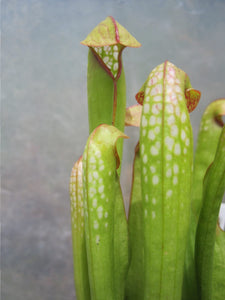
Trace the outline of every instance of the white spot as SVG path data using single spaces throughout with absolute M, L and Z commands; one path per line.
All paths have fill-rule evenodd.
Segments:
M 152 198 L 152 202 L 155 206 L 156 202 L 156 199 L 154 198 Z
M 96 157 L 100 158 L 101 156 L 101 152 L 100 151 L 96 149 L 95 152 Z
M 176 143 L 178 144 L 175 144 L 174 152 L 176 155 L 180 155 L 181 151 L 180 144 Z
M 178 135 L 178 127 L 176 125 L 172 125 L 171 130 L 171 135 L 175 137 L 176 136 Z
M 147 163 L 147 159 L 148 161 L 146 153 L 143 157 L 143 162 L 146 163 Z
M 175 89 L 177 93 L 181 93 L 181 89 L 179 85 L 177 85 L 176 84 Z
M 156 77 L 152 77 L 150 81 L 150 84 L 153 85 L 157 83 L 157 78 Z
M 152 211 L 152 219 L 155 219 L 156 215 L 155 211 Z
M 92 205 L 93 207 L 97 207 L 97 198 L 94 198 L 92 202 Z
M 95 157 L 91 156 L 89 162 L 95 164 L 96 162 L 96 161 Z
M 99 176 L 97 172 L 95 170 L 93 173 L 93 177 L 96 179 L 98 179 Z
M 171 76 L 174 77 L 175 77 L 175 71 L 173 67 L 171 66 L 170 66 L 168 71 Z
M 143 143 L 141 146 L 141 154 L 144 154 L 144 148 L 145 148 Z
M 151 154 L 155 156 L 156 155 L 160 154 L 159 153 L 158 149 L 154 146 L 152 146 L 150 152 L 151 150 Z
M 172 155 L 171 154 L 167 154 L 166 156 L 166 160 L 171 160 L 172 159 Z
M 104 165 L 101 165 L 99 168 L 100 171 L 104 170 Z
M 146 130 L 145 128 L 142 132 L 142 135 L 145 136 L 146 134 Z
M 162 94 L 162 84 L 160 83 L 156 85 L 155 88 L 157 89 L 157 93 L 160 94 Z
M 169 150 L 172 150 L 173 145 L 174 141 L 171 137 L 167 136 L 166 135 L 165 142 L 165 143 Z
M 146 167 L 143 167 L 143 174 L 146 174 L 147 170 Z
M 152 113 L 155 114 L 159 114 L 159 113 L 162 108 L 162 104 L 160 103 L 158 104 L 153 104 L 152 109 Z
M 155 166 L 150 166 L 150 169 L 153 174 L 154 172 L 155 174 L 156 170 Z
M 145 94 L 148 95 L 149 95 L 150 88 L 146 88 L 145 90 Z
M 147 216 L 147 209 L 144 210 L 145 216 L 146 218 Z
M 166 172 L 166 177 L 171 177 L 172 174 L 172 170 L 170 169 L 169 168 Z
M 146 127 L 147 125 L 147 120 L 145 116 L 143 114 L 142 119 L 142 127 Z
M 168 125 L 172 125 L 175 121 L 175 119 L 174 115 L 172 115 L 167 118 Z
M 146 194 L 145 197 L 145 201 L 148 202 L 149 201 L 148 194 Z
M 171 97 L 168 93 L 166 96 L 166 102 L 170 103 Z
M 147 184 L 148 179 L 147 174 L 144 178 L 144 180 Z
M 174 164 L 173 169 L 175 174 L 177 174 L 179 171 L 179 166 L 176 164 Z
M 99 224 L 98 224 L 97 220 L 94 220 L 94 226 L 93 224 L 94 228 L 94 229 L 98 229 L 99 228 Z
M 118 58 L 118 52 L 114 52 L 113 55 L 115 60 L 119 59 Z
M 169 113 L 173 113 L 174 112 L 174 108 L 172 104 L 166 104 L 166 111 Z
M 98 235 L 96 235 L 96 244 L 99 244 L 100 240 L 100 236 Z
M 100 206 L 97 208 L 98 217 L 100 220 L 103 216 L 103 208 L 104 207 Z
M 172 194 L 172 190 L 168 190 L 166 194 L 167 197 L 170 197 Z
M 157 126 L 154 128 L 154 131 L 157 135 L 160 131 L 160 128 L 161 127 Z M 161 122 L 161 117 L 160 120 Z
M 179 118 L 180 114 L 180 110 L 179 106 L 176 106 L 175 111 L 176 114 Z
M 117 71 L 118 69 L 118 63 L 115 63 L 113 67 L 114 71 Z
M 154 175 L 152 179 L 152 181 L 154 185 L 158 184 L 159 180 L 159 177 L 156 175 Z
M 155 125 L 156 121 L 156 117 L 155 116 L 151 116 L 149 120 L 149 124 L 151 125 Z
M 145 98 L 145 102 L 149 102 L 150 98 L 151 97 L 147 96 Z
M 155 139 L 155 135 L 153 130 L 149 130 L 148 134 L 148 138 L 151 140 L 154 140 Z
M 92 195 L 96 194 L 96 189 L 94 187 L 90 187 L 90 190 L 89 191 L 91 196 L 94 196 Z
M 173 92 L 173 86 L 168 85 L 167 88 L 167 92 L 168 94 L 172 94 Z
M 152 88 L 150 94 L 152 96 L 154 96 L 158 94 L 162 94 L 162 84 L 158 84 Z
M 109 51 L 110 49 L 110 47 L 108 46 L 104 46 L 104 51 Z
M 182 128 L 181 135 L 181 139 L 184 140 L 185 140 L 186 134 L 184 130 Z
M 114 51 L 118 51 L 118 46 L 116 45 L 114 45 L 113 49 Z
M 187 147 L 188 146 L 190 145 L 190 141 L 189 138 L 187 138 L 185 143 Z
M 172 93 L 171 96 L 171 102 L 176 105 L 177 105 L 178 102 L 177 98 L 175 93 Z M 177 107 L 178 107 L 179 106 L 177 106 Z
M 107 64 L 109 60 L 109 57 L 107 56 L 103 58 L 104 63 Z
M 158 95 L 154 97 L 154 101 L 157 102 L 161 102 L 162 100 L 162 96 L 160 95 Z
M 171 77 L 168 73 L 167 76 L 167 80 L 169 84 L 173 85 L 174 83 L 175 82 L 173 77 Z
M 184 111 L 181 115 L 181 122 L 184 123 L 185 122 L 187 117 L 186 116 L 185 112 Z
M 154 86 L 151 90 L 150 95 L 153 96 L 157 95 L 157 91 L 155 87 Z
M 163 72 L 158 72 L 157 74 L 157 78 L 160 79 L 164 78 L 163 77 Z
M 99 185 L 98 191 L 99 193 L 103 193 L 104 189 L 104 186 L 102 184 L 100 187 Z
M 143 109 L 144 109 L 144 113 L 149 113 L 150 107 L 151 106 L 147 103 L 145 103 Z
M 106 221 L 105 225 L 106 229 L 108 227 L 108 223 Z
M 173 183 L 175 186 L 178 182 L 178 179 L 175 175 L 173 179 Z

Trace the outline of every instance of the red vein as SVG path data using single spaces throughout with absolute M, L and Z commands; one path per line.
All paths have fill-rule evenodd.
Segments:
M 115 20 L 111 15 L 110 17 L 114 25 L 115 31 L 115 38 L 117 43 L 120 43 L 119 34 L 118 26 L 117 25 Z

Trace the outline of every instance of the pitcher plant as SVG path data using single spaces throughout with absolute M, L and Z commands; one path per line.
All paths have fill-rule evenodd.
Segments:
M 136 95 L 137 104 L 126 108 L 126 88 L 122 57 L 123 50 L 127 47 L 137 48 L 142 45 L 121 25 L 112 17 L 107 17 L 81 43 L 89 47 L 87 77 L 88 113 L 90 134 L 83 153 L 72 169 L 70 185 L 72 237 L 75 286 L 77 300 L 183 300 L 191 299 L 210 300 L 223 300 L 225 293 L 225 232 L 219 225 L 218 216 L 225 189 L 225 128 L 222 117 L 225 113 L 225 99 L 219 99 L 209 104 L 202 117 L 195 155 L 193 153 L 193 137 L 189 114 L 196 108 L 201 96 L 201 92 L 193 88 L 186 73 L 169 61 L 156 66 Z M 140 137 L 134 152 L 132 183 L 129 210 L 127 219 L 120 183 L 120 174 L 124 139 L 128 138 L 124 133 L 124 126 L 140 126 Z

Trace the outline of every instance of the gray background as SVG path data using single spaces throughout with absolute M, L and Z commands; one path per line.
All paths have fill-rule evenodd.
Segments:
M 225 96 L 224 82 L 225 78 L 225 0 L 183 1 L 173 0 L 163 1 L 93 0 L 2 0 L 2 188 L 2 300 L 52 299 L 69 300 L 74 299 L 73 273 L 70 228 L 70 206 L 68 189 L 69 177 L 72 165 L 82 153 L 88 134 L 86 88 L 87 48 L 79 44 L 94 27 L 109 15 L 113 16 L 143 44 L 141 49 L 126 49 L 123 54 L 127 83 L 127 105 L 135 104 L 134 96 L 152 69 L 167 59 L 186 71 L 190 77 L 193 87 L 202 91 L 202 98 L 198 107 L 191 115 L 195 139 L 196 138 L 201 115 L 209 102 Z M 126 204 L 129 197 L 133 151 L 127 152 L 137 141 L 138 129 L 129 129 L 125 132 L 131 137 L 125 147 L 126 157 L 122 173 L 123 190 Z

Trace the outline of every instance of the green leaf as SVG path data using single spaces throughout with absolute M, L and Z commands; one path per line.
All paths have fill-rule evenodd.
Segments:
M 88 80 L 87 84 L 88 92 L 89 120 L 90 133 L 99 125 L 103 123 L 116 126 L 119 130 L 123 131 L 124 127 L 125 112 L 126 106 L 126 92 L 125 79 L 122 62 L 122 52 L 125 47 L 139 47 L 142 45 L 137 42 L 135 38 L 131 35 L 117 22 L 111 17 L 107 17 L 104 21 L 99 24 L 88 36 L 82 43 L 83 44 L 89 46 L 88 71 Z
M 144 284 L 143 289 L 144 299 L 167 299 L 180 300 L 181 296 L 185 253 L 190 214 L 193 145 L 192 130 L 187 107 L 189 103 L 185 96 L 186 90 L 191 88 L 189 79 L 185 73 L 170 62 L 166 62 L 158 66 L 152 71 L 140 92 L 144 97 L 140 133 L 141 184 L 142 190 L 143 218 L 144 246 Z
M 75 164 L 71 172 L 70 185 L 71 212 L 71 220 L 72 238 L 73 254 L 74 268 L 74 272 L 76 295 L 76 300 L 90 300 L 90 289 L 89 285 L 88 272 L 87 259 L 85 238 L 84 225 L 83 193 L 82 172 L 82 156 Z
M 101 47 L 109 45 L 113 45 L 120 44 L 124 46 L 133 47 L 140 47 L 141 45 L 125 28 L 116 21 L 115 21 L 113 17 L 107 17 L 107 18 L 95 27 L 85 40 L 81 42 L 84 46 L 85 45 L 93 47 Z
M 103 124 L 113 125 L 123 132 L 124 130 L 126 107 L 126 86 L 122 60 L 122 52 L 125 47 L 139 47 L 141 46 L 131 34 L 123 27 L 111 17 L 108 17 L 97 26 L 93 30 L 82 43 L 83 44 L 89 46 L 87 84 L 88 104 L 89 126 L 89 132 L 91 133 L 98 125 Z M 123 144 L 122 139 L 118 145 L 118 151 L 120 158 L 122 158 Z
M 218 142 L 222 129 L 222 121 L 221 116 L 225 114 L 225 99 L 218 99 L 220 100 L 213 101 L 206 109 L 202 117 L 200 127 L 197 143 L 194 162 L 194 166 L 192 190 L 192 199 L 191 220 L 189 232 L 188 243 L 188 248 L 186 254 L 185 269 L 185 273 L 183 290 L 183 300 L 198 299 L 197 288 L 196 275 L 195 262 L 194 258 L 196 230 L 200 211 L 202 202 L 203 179 L 207 169 L 212 162 L 214 158 Z
M 133 300 L 139 299 L 143 299 L 143 283 L 144 278 L 143 276 L 144 264 L 143 257 L 144 253 L 143 242 L 144 238 L 143 231 L 143 213 L 141 191 L 141 165 L 139 147 L 139 143 L 138 143 L 135 150 L 135 155 L 133 169 L 133 179 L 129 212 L 128 222 L 129 236 L 130 262 L 126 286 L 126 299 Z
M 207 172 L 204 179 L 203 190 L 203 203 L 200 214 L 199 219 L 196 236 L 196 257 L 197 275 L 200 299 L 203 300 L 212 300 L 212 284 L 213 262 L 214 247 L 216 234 L 216 228 L 219 211 L 225 189 L 225 127 L 224 125 L 220 138 L 214 160 Z
M 212 162 L 214 158 L 220 134 L 222 130 L 223 124 L 221 117 L 223 115 L 225 115 L 225 99 L 218 99 L 220 100 L 213 101 L 206 109 L 202 117 L 197 143 L 194 162 L 193 190 L 192 191 L 192 209 L 197 221 L 201 208 L 202 194 L 203 184 L 202 186 L 203 179 L 207 169 Z
M 216 235 L 215 245 L 214 252 L 213 273 L 212 276 L 212 299 L 215 300 L 222 300 L 224 299 L 225 291 L 225 282 L 224 278 L 225 274 L 225 233 L 220 227 L 218 223 L 217 222 Z
M 116 147 L 116 143 L 119 137 L 128 137 L 114 127 L 104 124 L 96 128 L 88 139 L 83 156 L 83 171 L 84 193 L 85 221 L 85 228 L 87 251 L 89 277 L 91 292 L 91 299 L 94 300 L 106 299 L 111 300 L 115 299 L 124 300 L 125 278 L 128 266 L 128 239 L 127 224 L 121 191 L 117 172 L 120 162 Z

